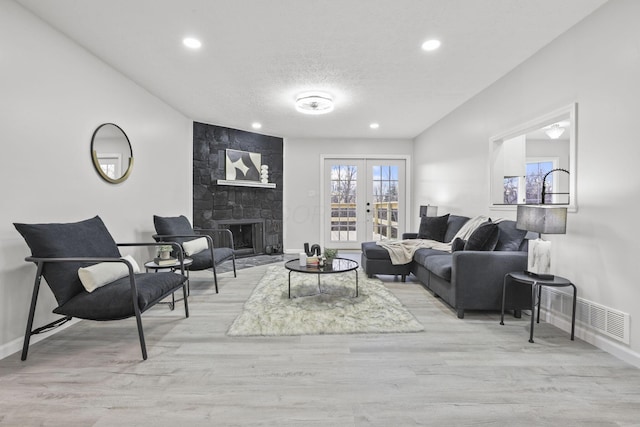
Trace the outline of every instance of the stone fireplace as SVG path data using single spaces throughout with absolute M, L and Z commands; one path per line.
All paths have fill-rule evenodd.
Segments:
M 205 228 L 226 228 L 231 230 L 234 236 L 234 243 L 238 256 L 250 256 L 265 253 L 265 247 L 279 248 L 283 247 L 282 233 L 283 209 L 282 197 L 283 155 L 283 140 L 280 138 L 217 126 L 194 122 L 193 185 L 193 215 L 194 227 Z M 262 154 L 262 164 L 269 165 L 269 187 L 261 186 L 259 182 L 254 185 L 235 185 L 225 181 L 225 152 L 228 148 Z

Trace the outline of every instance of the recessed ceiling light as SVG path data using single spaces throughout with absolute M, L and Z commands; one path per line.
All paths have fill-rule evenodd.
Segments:
M 197 49 L 201 47 L 202 43 L 197 39 L 190 37 L 188 37 L 183 39 L 183 44 L 187 47 L 193 49 Z
M 311 114 L 316 115 L 330 113 L 334 108 L 333 98 L 328 94 L 320 92 L 312 92 L 301 94 L 297 97 L 295 105 L 297 111 L 306 114 Z
M 253 129 L 260 129 L 262 126 L 262 124 L 258 122 L 253 122 L 255 123 L 251 123 L 253 124 L 251 125 Z
M 379 123 L 372 123 L 368 126 L 372 129 L 378 129 L 379 127 Z
M 441 43 L 439 40 L 435 39 L 425 41 L 422 45 L 422 49 L 426 51 L 432 51 L 437 49 L 440 47 Z

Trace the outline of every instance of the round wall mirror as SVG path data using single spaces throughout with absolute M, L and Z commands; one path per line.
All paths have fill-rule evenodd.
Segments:
M 112 123 L 103 123 L 93 133 L 91 144 L 91 153 L 94 166 L 99 175 L 106 181 L 110 183 L 120 183 L 127 179 L 131 172 L 133 165 L 133 156 L 130 142 L 126 134 L 120 127 Z

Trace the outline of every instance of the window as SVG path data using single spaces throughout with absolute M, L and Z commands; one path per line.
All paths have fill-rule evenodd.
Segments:
M 504 204 L 518 204 L 518 196 L 520 192 L 520 177 L 504 177 Z
M 538 162 L 526 162 L 526 175 L 525 179 L 526 193 L 526 204 L 538 204 L 542 203 L 541 197 L 542 193 L 543 177 L 555 167 L 553 161 L 542 161 Z M 553 177 L 551 173 L 546 179 L 547 193 L 553 192 Z M 551 194 L 545 194 L 545 203 L 552 203 Z
M 504 195 L 504 204 L 518 204 L 519 196 L 522 195 L 524 204 L 541 204 L 542 188 L 545 175 L 556 167 L 557 160 L 536 160 L 534 161 L 526 161 L 526 175 L 523 177 L 505 177 L 503 193 Z M 549 174 L 546 179 L 546 186 L 545 203 L 549 204 L 553 203 L 552 194 L 554 191 L 554 185 L 553 175 Z

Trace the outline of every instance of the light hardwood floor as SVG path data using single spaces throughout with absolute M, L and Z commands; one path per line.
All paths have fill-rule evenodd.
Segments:
M 392 277 L 383 276 L 386 285 L 410 310 L 425 327 L 425 332 L 400 334 L 236 338 L 224 335 L 268 265 L 238 271 L 237 280 L 229 273 L 221 274 L 219 295 L 214 294 L 208 275 L 192 273 L 191 317 L 185 320 L 182 302 L 172 312 L 165 306 L 156 307 L 143 315 L 149 358 L 142 362 L 134 321 L 80 322 L 32 346 L 27 362 L 20 362 L 18 353 L 0 361 L 0 426 L 329 426 L 503 426 L 507 425 L 592 426 L 640 426 L 640 371 L 580 340 L 570 341 L 567 333 L 543 322 L 535 328 L 536 344 L 528 343 L 528 315 L 518 319 L 508 316 L 503 327 L 499 325 L 499 313 L 467 313 L 462 321 L 447 306 L 415 282 L 394 282 Z

